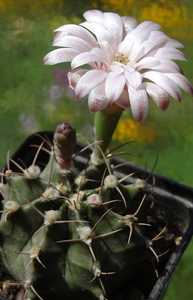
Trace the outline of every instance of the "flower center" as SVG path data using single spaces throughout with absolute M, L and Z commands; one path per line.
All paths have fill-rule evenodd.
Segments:
M 129 61 L 128 57 L 123 54 L 124 53 L 118 52 L 117 52 L 113 60 L 117 62 L 119 62 L 125 65 L 126 65 L 130 62 Z

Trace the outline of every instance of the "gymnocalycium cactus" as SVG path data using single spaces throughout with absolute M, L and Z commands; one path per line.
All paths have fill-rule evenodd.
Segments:
M 136 19 L 129 17 L 122 17 L 113 13 L 103 13 L 97 10 L 85 12 L 86 22 L 79 25 L 65 25 L 58 28 L 54 40 L 54 46 L 69 47 L 51 51 L 44 59 L 44 64 L 52 64 L 69 61 L 73 70 L 68 74 L 70 85 L 79 99 L 87 95 L 90 112 L 95 112 L 95 136 L 94 149 L 84 170 L 77 169 L 74 165 L 74 148 L 76 141 L 76 133 L 70 124 L 64 123 L 58 126 L 54 135 L 54 141 L 50 145 L 50 150 L 44 148 L 44 144 L 49 142 L 42 137 L 42 144 L 37 151 L 31 166 L 17 165 L 21 172 L 12 172 L 8 161 L 6 170 L 1 175 L 5 180 L 0 183 L 0 190 L 4 198 L 0 223 L 0 247 L 2 260 L 12 276 L 25 288 L 24 299 L 53 299 L 57 300 L 95 299 L 104 300 L 128 279 L 135 275 L 143 262 L 154 265 L 159 260 L 152 244 L 156 237 L 150 238 L 146 236 L 147 214 L 152 202 L 146 180 L 137 179 L 133 184 L 127 184 L 126 178 L 118 178 L 111 162 L 112 155 L 106 151 L 123 110 L 130 107 L 134 116 L 139 121 L 144 120 L 148 113 L 148 98 L 152 98 L 163 111 L 169 106 L 169 94 L 180 102 L 182 89 L 192 95 L 193 91 L 190 83 L 181 73 L 181 69 L 171 59 L 185 60 L 184 56 L 177 48 L 183 48 L 183 45 L 157 30 L 161 27 L 153 22 L 144 22 L 137 26 Z M 42 169 L 36 164 L 38 153 L 43 150 L 50 153 L 49 163 Z M 90 69 L 76 68 L 88 64 Z M 159 238 L 162 232 L 157 234 Z
M 41 171 L 35 160 L 27 169 L 18 166 L 21 170 L 21 174 L 12 172 L 9 167 L 5 172 L 6 183 L 1 183 L 0 189 L 3 196 L 3 210 L 0 223 L 1 249 L 2 260 L 14 278 L 26 288 L 26 299 L 52 299 L 103 299 L 119 285 L 137 271 L 143 261 L 153 264 L 158 258 L 152 247 L 152 241 L 144 236 L 142 223 L 146 222 L 145 212 L 150 204 L 147 200 L 144 190 L 148 187 L 146 181 L 138 179 L 135 183 L 123 185 L 122 180 L 113 175 L 113 167 L 110 162 L 111 154 L 104 158 L 104 163 L 98 166 L 90 162 L 86 169 L 80 172 L 73 165 L 73 150 L 76 139 L 75 130 L 66 122 L 57 127 L 54 137 L 54 143 L 51 147 L 49 164 Z

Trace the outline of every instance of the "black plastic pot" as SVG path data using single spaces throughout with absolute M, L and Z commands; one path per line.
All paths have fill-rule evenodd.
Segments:
M 130 173 L 134 173 L 135 175 L 128 178 L 127 181 L 132 183 L 136 178 L 147 179 L 155 178 L 155 184 L 153 187 L 153 194 L 155 198 L 157 198 L 159 203 L 166 207 L 166 213 L 161 212 L 164 219 L 165 215 L 170 211 L 171 214 L 178 227 L 178 231 L 180 232 L 180 239 L 170 254 L 167 262 L 165 262 L 158 279 L 153 285 L 148 293 L 147 300 L 158 300 L 165 289 L 178 263 L 192 236 L 193 230 L 193 189 L 187 186 L 160 175 L 144 169 L 133 164 L 128 163 L 119 168 L 116 174 L 118 176 L 124 176 Z M 53 137 L 53 132 L 45 131 L 29 136 L 11 158 L 19 163 L 23 162 L 28 167 L 32 162 L 37 149 L 34 145 L 39 145 L 43 142 L 41 136 L 48 140 L 52 141 Z M 75 158 L 75 163 L 81 170 L 87 163 L 90 151 L 89 149 L 84 151 Z M 40 166 L 47 163 L 49 156 L 45 151 L 40 151 L 37 162 L 42 162 Z M 112 163 L 116 166 L 126 161 L 118 158 L 113 158 Z M 83 144 L 77 143 L 75 150 L 76 154 L 83 148 Z M 19 171 L 16 165 L 10 162 L 10 168 L 14 171 Z M 44 143 L 44 148 L 49 146 Z M 7 299 L 5 298 L 0 296 L 0 299 Z M 138 300 L 142 298 L 134 298 Z M 5 164 L 4 169 L 7 168 Z

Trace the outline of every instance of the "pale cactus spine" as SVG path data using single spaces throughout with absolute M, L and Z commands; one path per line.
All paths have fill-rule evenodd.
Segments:
M 30 167 L 19 167 L 21 172 L 12 172 L 9 168 L 1 175 L 3 179 L 0 185 L 0 190 L 3 197 L 2 206 L 2 213 L 0 223 L 0 243 L 1 259 L 14 279 L 21 283 L 25 290 L 24 299 L 65 300 L 87 299 L 91 300 L 97 299 L 101 300 L 108 299 L 108 295 L 136 273 L 142 262 L 155 263 L 157 257 L 152 247 L 152 241 L 144 236 L 145 221 L 145 213 L 151 202 L 145 192 L 147 184 L 145 180 L 138 179 L 132 184 L 124 184 L 124 180 L 114 175 L 113 168 L 111 164 L 111 156 L 104 157 L 104 163 L 96 165 L 90 160 L 85 169 L 81 171 L 74 167 L 74 162 L 73 152 L 76 141 L 76 132 L 69 124 L 63 123 L 57 127 L 54 137 L 54 141 L 49 151 L 50 157 L 48 164 L 41 170 L 35 159 Z M 40 147 L 44 152 L 45 138 Z

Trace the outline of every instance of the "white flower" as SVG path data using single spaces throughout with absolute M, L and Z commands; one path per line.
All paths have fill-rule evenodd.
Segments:
M 51 65 L 63 62 L 71 62 L 72 72 L 68 73 L 70 87 L 74 89 L 77 98 L 88 96 L 88 104 L 91 112 L 96 112 L 103 109 L 114 102 L 124 109 L 131 108 L 133 115 L 137 121 L 141 121 L 145 119 L 148 113 L 149 105 L 149 98 L 153 99 L 157 106 L 163 110 L 167 109 L 169 104 L 169 95 L 180 102 L 182 97 L 181 89 L 193 96 L 193 89 L 187 78 L 183 76 L 180 67 L 173 60 L 186 60 L 184 54 L 176 48 L 185 49 L 183 45 L 177 41 L 170 38 L 162 32 L 158 31 L 161 26 L 151 21 L 145 21 L 138 25 L 136 19 L 129 17 L 121 17 L 115 13 L 103 13 L 97 10 L 91 10 L 84 13 L 86 21 L 78 25 L 69 24 L 62 26 L 55 30 L 56 33 L 53 44 L 55 46 L 64 47 L 55 50 L 47 54 L 44 59 L 44 64 Z

